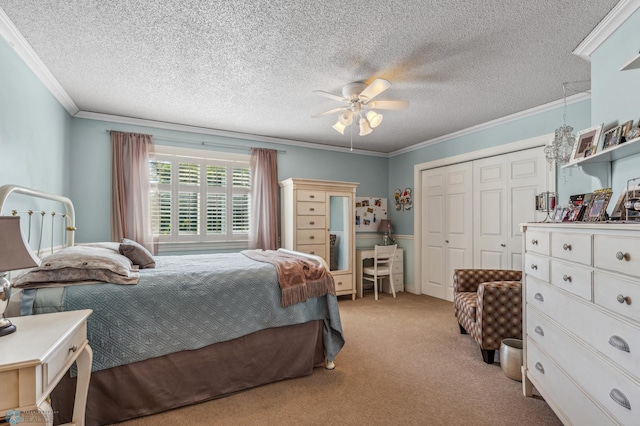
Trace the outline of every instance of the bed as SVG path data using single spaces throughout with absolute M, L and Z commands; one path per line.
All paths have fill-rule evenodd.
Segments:
M 87 322 L 88 337 L 94 356 L 86 413 L 86 425 L 110 424 L 220 397 L 272 382 L 311 374 L 316 367 L 334 368 L 333 362 L 344 343 L 335 290 L 315 294 L 284 304 L 283 277 L 272 263 L 256 260 L 252 253 L 227 253 L 222 254 L 151 257 L 155 268 L 138 268 L 125 256 L 131 265 L 129 276 L 134 282 L 113 283 L 112 276 L 88 283 L 66 280 L 41 282 L 22 275 L 14 278 L 8 314 L 25 315 L 92 308 L 93 312 Z M 121 243 L 74 244 L 73 206 L 67 198 L 14 186 L 0 187 L 0 213 L 5 215 L 7 198 L 14 193 L 59 201 L 65 205 L 66 248 L 47 256 L 39 269 L 69 261 L 69 256 L 82 264 L 84 253 L 105 253 L 121 262 Z M 56 423 L 71 421 L 75 380 L 73 368 L 51 394 Z M 285 251 L 286 256 L 302 257 L 320 269 L 327 269 L 321 258 Z M 32 271 L 32 277 L 41 277 Z

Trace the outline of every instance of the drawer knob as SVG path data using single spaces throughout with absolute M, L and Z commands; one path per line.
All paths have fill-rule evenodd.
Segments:
M 311 196 L 308 198 L 313 199 L 316 197 L 314 195 L 309 195 Z
M 614 388 L 610 391 L 609 395 L 616 403 L 625 408 L 631 410 L 631 406 L 629 401 L 627 397 L 619 390 L 615 388 Z
M 309 238 L 312 240 L 315 239 L 315 236 L 311 235 Z
M 315 223 L 316 222 L 312 221 L 311 220 L 310 225 L 314 225 Z
M 534 245 L 537 245 L 538 244 L 538 240 L 536 239 L 532 239 L 531 243 Z
M 564 275 L 563 276 L 563 280 L 566 282 L 571 282 L 572 280 L 571 276 L 566 274 Z
M 537 370 L 544 374 L 545 372 L 543 365 L 539 362 L 536 362 L 535 367 Z
M 542 328 L 540 326 L 536 326 L 534 330 L 536 333 L 542 336 L 544 336 L 544 332 Z
M 499 245 L 502 247 L 506 247 L 506 244 L 503 243 Z
M 315 211 L 315 208 L 311 208 L 308 210 L 312 211 Z
M 616 258 L 619 260 L 623 260 L 628 261 L 630 260 L 630 256 L 629 253 L 624 253 L 620 251 L 619 250 L 616 254 Z
M 71 352 L 75 353 L 77 350 L 78 349 L 76 345 L 73 345 L 73 346 L 69 348 L 69 352 Z
M 617 301 L 622 304 L 622 303 L 626 303 L 628 305 L 632 304 L 631 303 L 631 298 L 628 296 L 623 296 L 622 294 L 618 294 L 617 297 Z
M 535 299 L 542 302 L 544 301 L 544 298 L 542 294 L 538 293 L 537 292 L 534 296 Z
M 310 254 L 315 255 L 315 252 L 313 251 L 311 251 Z
M 627 342 L 622 338 L 618 336 L 614 335 L 609 339 L 609 344 L 619 350 L 630 353 L 630 348 Z
M 531 267 L 531 269 L 537 270 L 538 268 L 537 264 L 532 264 Z
M 567 251 L 571 251 L 572 247 L 571 244 L 564 243 L 562 247 L 563 247 L 563 250 Z
M 449 243 L 449 240 L 445 240 L 446 243 Z

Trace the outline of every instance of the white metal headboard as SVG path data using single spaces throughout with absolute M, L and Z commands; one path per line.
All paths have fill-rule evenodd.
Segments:
M 66 243 L 69 247 L 74 245 L 75 225 L 75 213 L 73 205 L 70 199 L 66 197 L 20 186 L 8 184 L 0 187 L 0 212 L 4 211 L 4 207 L 7 199 L 12 193 L 25 195 L 37 198 L 56 201 L 61 203 L 65 206 L 66 222 Z

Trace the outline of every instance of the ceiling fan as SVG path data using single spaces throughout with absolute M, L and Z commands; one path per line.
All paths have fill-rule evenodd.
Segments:
M 371 133 L 381 122 L 383 118 L 382 114 L 375 112 L 374 109 L 383 110 L 400 110 L 405 109 L 409 106 L 409 101 L 395 100 L 372 100 L 376 97 L 388 89 L 392 85 L 388 80 L 378 78 L 368 85 L 366 83 L 358 82 L 350 83 L 343 86 L 342 91 L 342 96 L 335 95 L 331 93 L 319 90 L 315 90 L 314 92 L 326 97 L 345 103 L 346 105 L 317 114 L 311 117 L 319 117 L 337 112 L 341 112 L 337 121 L 332 127 L 341 134 L 344 134 L 344 129 L 352 124 L 356 115 L 359 119 L 358 124 L 360 128 L 359 136 L 365 136 Z

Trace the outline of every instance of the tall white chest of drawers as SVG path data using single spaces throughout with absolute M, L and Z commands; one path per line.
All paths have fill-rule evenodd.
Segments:
M 524 282 L 523 314 L 524 346 L 523 391 L 526 396 L 532 396 L 532 385 L 536 388 L 564 423 L 576 425 L 640 424 L 640 224 L 592 224 L 536 223 L 523 225 L 524 245 Z

